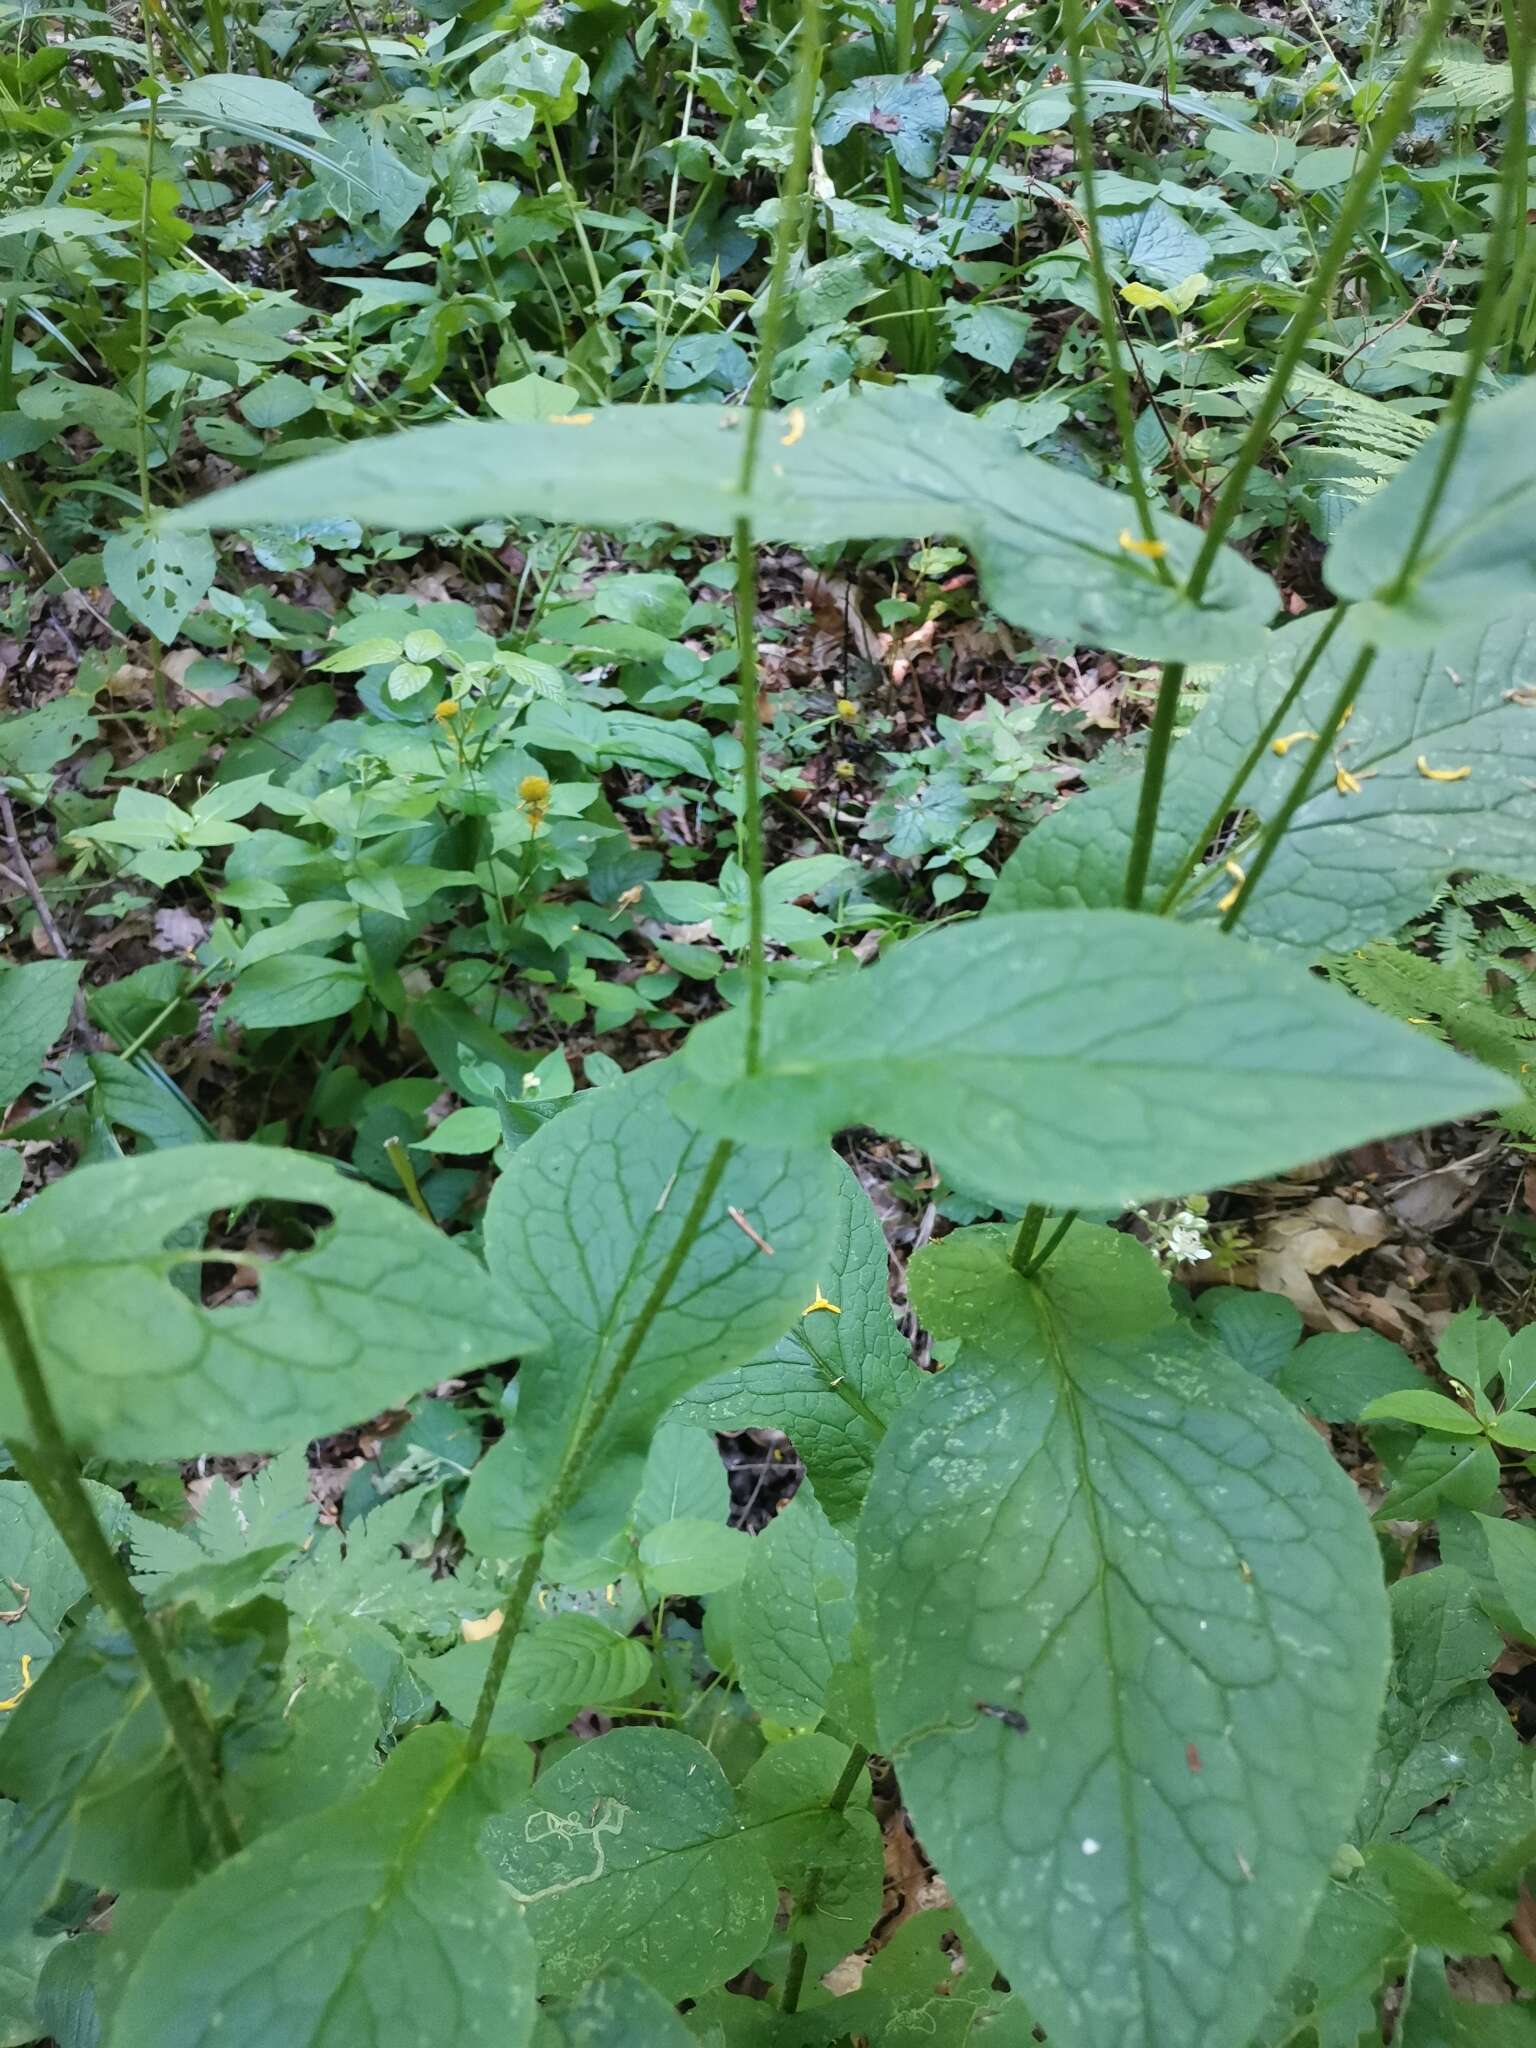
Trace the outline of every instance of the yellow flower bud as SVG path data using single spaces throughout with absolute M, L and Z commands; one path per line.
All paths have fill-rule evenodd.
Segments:
M 858 706 L 853 700 L 840 696 L 836 701 L 835 707 L 838 718 L 843 721 L 849 723 L 856 721 L 858 714 Z
M 836 763 L 834 772 L 838 779 L 845 781 L 852 781 L 856 775 L 856 770 L 852 762 L 841 760 Z
M 551 784 L 545 776 L 536 773 L 523 777 L 518 786 L 519 799 L 527 806 L 541 808 L 547 805 L 551 792 Z
M 459 716 L 461 707 L 458 701 L 452 698 L 446 698 L 435 706 L 433 715 L 436 720 L 444 722 L 450 721 Z

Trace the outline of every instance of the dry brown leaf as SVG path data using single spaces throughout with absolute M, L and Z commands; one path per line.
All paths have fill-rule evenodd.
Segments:
M 1349 1320 L 1327 1309 L 1312 1282 L 1315 1276 L 1338 1267 L 1381 1244 L 1388 1234 L 1388 1223 L 1377 1209 L 1328 1195 L 1313 1198 L 1304 1208 L 1269 1220 L 1256 1249 L 1257 1282 L 1264 1291 L 1281 1293 L 1294 1303 L 1310 1327 L 1323 1330 L 1350 1328 Z

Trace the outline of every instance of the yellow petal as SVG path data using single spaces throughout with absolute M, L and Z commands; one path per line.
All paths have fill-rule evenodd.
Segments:
M 460 712 L 460 705 L 456 700 L 449 698 L 438 703 L 434 708 L 433 717 L 440 721 L 447 722 L 457 717 Z
M 503 1610 L 497 1609 L 482 1619 L 466 1618 L 461 1621 L 461 1637 L 465 1643 L 476 1643 L 494 1636 L 501 1628 L 504 1617 Z
M 806 431 L 806 415 L 801 407 L 792 407 L 788 414 L 788 429 L 780 438 L 781 446 L 792 447 L 797 444 Z
M 1246 871 L 1242 865 L 1233 859 L 1227 859 L 1224 863 L 1224 870 L 1240 883 L 1246 880 Z
M 1417 770 L 1421 776 L 1435 782 L 1456 782 L 1469 778 L 1472 771 L 1469 764 L 1450 769 L 1435 769 L 1430 766 L 1425 756 L 1421 754 L 1417 759 Z
M 1282 759 L 1294 745 L 1302 741 L 1315 741 L 1318 737 L 1317 733 L 1309 729 L 1301 729 L 1287 735 L 1276 738 L 1272 743 L 1272 752 Z
M 1351 795 L 1360 793 L 1362 788 L 1361 780 L 1341 766 L 1336 770 L 1335 785 L 1339 795 Z
M 1173 312 L 1174 308 L 1168 296 L 1165 292 L 1133 280 L 1119 287 L 1123 299 L 1134 307 L 1144 310 L 1156 307 Z
M 1217 906 L 1218 911 L 1224 914 L 1234 907 L 1242 892 L 1243 883 L 1239 882 L 1219 899 Z
M 812 1302 L 801 1312 L 804 1317 L 818 1311 L 824 1311 L 839 1315 L 843 1312 L 839 1307 L 828 1300 L 823 1294 L 818 1283 L 816 1295 Z
M 31 1687 L 31 1669 L 32 1659 L 30 1655 L 24 1653 L 21 1658 L 21 1682 L 20 1689 L 14 1696 L 0 1702 L 0 1711 L 8 1711 L 19 1705 Z
M 592 423 L 594 415 L 590 412 L 567 415 L 553 415 L 548 419 L 549 424 L 584 427 Z
M 1123 550 L 1142 559 L 1161 560 L 1168 552 L 1168 542 L 1138 538 L 1128 529 L 1122 529 L 1118 537 L 1118 544 Z

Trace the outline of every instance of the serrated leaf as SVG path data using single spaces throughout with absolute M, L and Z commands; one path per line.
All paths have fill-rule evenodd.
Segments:
M 538 1950 L 543 1980 L 555 1985 L 582 1981 L 610 1962 L 621 1962 L 673 2000 L 691 1996 L 735 1974 L 757 1955 L 771 1927 L 778 1897 L 761 1854 L 736 1817 L 731 1791 L 719 1765 L 701 1743 L 662 1729 L 621 1729 L 570 1750 L 542 1773 L 533 1796 L 487 1823 L 481 1840 L 493 1868 L 525 1913 Z
M 1447 432 L 1442 427 L 1406 465 L 1348 519 L 1324 560 L 1324 577 L 1336 596 L 1361 605 L 1360 630 L 1373 640 L 1412 647 L 1463 622 L 1507 611 L 1516 603 L 1536 604 L 1536 476 L 1527 455 L 1536 433 L 1536 380 L 1528 379 L 1474 409 L 1424 543 L 1419 569 L 1401 598 L 1388 597 L 1436 480 Z
M 330 1432 L 403 1401 L 425 1384 L 505 1357 L 540 1340 L 539 1322 L 469 1257 L 395 1201 L 336 1172 L 328 1162 L 260 1145 L 208 1145 L 79 1169 L 0 1222 L 0 1247 L 64 1427 L 74 1443 L 99 1455 L 158 1458 L 264 1448 Z M 187 1226 L 258 1201 L 307 1205 L 328 1213 L 311 1248 L 268 1259 L 250 1252 L 228 1262 L 259 1267 L 259 1298 L 226 1308 L 206 1309 L 174 1284 L 190 1257 L 182 1234 Z M 10 1374 L 0 1381 L 0 1432 L 28 1441 L 30 1430 Z
M 745 1364 L 698 1386 L 678 1403 L 674 1413 L 711 1430 L 732 1431 L 755 1427 L 776 1427 L 790 1436 L 828 1517 L 839 1525 L 854 1518 L 863 1503 L 879 1437 L 890 1417 L 922 1384 L 890 1308 L 886 1241 L 878 1218 L 854 1171 L 838 1161 L 836 1216 L 817 1270 L 816 1295 L 839 1309 L 803 1313 L 778 1343 Z
M 1536 713 L 1518 687 L 1536 672 L 1536 624 L 1514 615 L 1507 602 L 1489 605 L 1490 620 L 1413 649 L 1384 649 L 1365 681 L 1337 754 L 1361 786 L 1342 794 L 1329 771 L 1303 803 L 1242 920 L 1251 937 L 1318 952 L 1343 952 L 1395 931 L 1430 900 L 1446 876 L 1462 867 L 1521 873 L 1530 858 Z M 1181 858 L 1198 838 L 1305 655 L 1320 622 L 1299 621 L 1270 635 L 1266 655 L 1220 674 L 1187 738 L 1174 751 L 1146 900 L 1154 905 Z M 988 912 L 1118 905 L 1137 802 L 1137 778 L 1129 777 L 1076 795 L 1029 834 L 1001 872 Z M 1285 723 L 1283 738 L 1319 728 L 1359 648 L 1345 626 L 1326 650 Z M 1293 783 L 1308 748 L 1299 740 L 1280 755 L 1267 749 L 1242 790 L 1240 805 L 1267 821 Z M 1232 885 L 1224 870 L 1209 886 L 1208 911 Z M 1447 782 L 1425 770 L 1470 772 Z
M 443 425 L 343 449 L 253 480 L 169 515 L 171 529 L 278 523 L 298 517 L 354 517 L 370 525 L 420 532 L 521 513 L 596 529 L 656 519 L 689 531 L 729 535 L 744 514 L 759 537 L 808 545 L 862 538 L 953 537 L 971 547 L 990 601 L 1007 619 L 1053 637 L 1180 659 L 1217 659 L 1254 650 L 1277 601 L 1269 581 L 1230 550 L 1222 552 L 1202 603 L 1192 606 L 1177 589 L 1200 547 L 1197 527 L 1158 515 L 1171 581 L 1121 545 L 1119 536 L 1136 522 L 1128 499 L 1018 451 L 1012 437 L 915 390 L 844 399 L 809 418 L 798 412 L 776 416 L 750 503 L 737 499 L 736 480 L 745 413 L 698 405 L 619 407 L 568 416 L 568 422 Z
M 823 978 L 768 1003 L 758 1074 L 742 1074 L 740 1014 L 715 1019 L 695 1031 L 681 1055 L 690 1079 L 676 1099 L 686 1115 L 731 1135 L 811 1139 L 865 1123 L 929 1150 L 945 1173 L 972 1194 L 1018 1211 L 1028 1203 L 1119 1209 L 1136 1200 L 1228 1184 L 1414 1125 L 1471 1113 L 1512 1099 L 1512 1084 L 1320 984 L 1306 971 L 1207 930 L 1121 911 L 986 918 L 896 946 L 870 971 Z
M 139 528 L 120 531 L 106 542 L 102 555 L 108 587 L 134 620 L 161 642 L 172 642 L 192 608 L 206 595 L 216 571 L 216 555 L 206 536 L 190 531 Z
M 1352 1488 L 1295 1411 L 1185 1328 L 1155 1320 L 1105 1232 L 1077 1227 L 1036 1284 L 1009 1267 L 999 1232 L 984 1298 L 975 1255 L 962 1287 L 930 1298 L 922 1313 L 948 1335 L 934 1298 L 964 1302 L 960 1359 L 897 1419 L 884 1443 L 860 1530 L 860 1588 L 881 1730 L 922 1841 L 1018 1993 L 1047 2032 L 1089 2048 L 1238 2048 L 1288 1969 L 1365 1775 L 1386 1662 L 1386 1612 L 1375 1545 Z M 922 1255 L 930 1274 L 944 1274 L 953 1237 Z M 1088 1303 L 1087 1328 L 1073 1326 L 1072 1300 Z
M 61 959 L 0 967 L 0 1102 L 9 1104 L 39 1076 L 44 1058 L 68 1020 L 80 974 L 79 964 Z
M 728 1608 L 738 1679 L 751 1704 L 766 1718 L 793 1727 L 814 1727 L 827 1707 L 827 1690 L 836 1666 L 849 1661 L 855 1618 L 856 1568 L 852 1541 L 833 1528 L 806 1484 L 751 1544 L 745 1570 Z
M 674 1116 L 667 1099 L 676 1074 L 662 1062 L 579 1098 L 517 1151 L 491 1197 L 486 1220 L 487 1257 L 493 1273 L 504 1274 L 547 1326 L 550 1340 L 524 1358 L 512 1426 L 475 1471 L 460 1516 L 467 1539 L 483 1556 L 517 1556 L 569 1442 L 638 1315 L 704 1179 L 714 1144 Z M 810 1297 L 816 1261 L 829 1229 L 834 1180 L 831 1158 L 747 1145 L 732 1154 L 697 1236 L 637 1353 L 591 1453 L 584 1495 L 565 1535 L 576 1556 L 603 1551 L 628 1516 L 654 1424 L 692 1383 L 772 1342 Z M 733 1218 L 733 1208 L 772 1250 L 770 1257 Z
M 417 2048 L 429 2037 L 494 2048 L 519 2048 L 530 2041 L 535 2013 L 532 1947 L 516 1907 L 480 1859 L 475 1840 L 488 1812 L 509 1801 L 528 1782 L 530 1759 L 516 1743 L 472 1766 L 460 1732 L 438 1724 L 411 1734 L 365 1792 L 269 1833 L 225 1863 L 177 1902 L 156 1931 L 129 1980 L 113 2026 L 114 2048 L 272 2048 Z

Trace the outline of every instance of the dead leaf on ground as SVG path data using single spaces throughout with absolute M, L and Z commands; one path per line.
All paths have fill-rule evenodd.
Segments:
M 1269 1219 L 1256 1248 L 1257 1281 L 1262 1290 L 1282 1293 L 1293 1302 L 1311 1328 L 1322 1330 L 1349 1329 L 1351 1320 L 1327 1308 L 1313 1284 L 1314 1276 L 1333 1270 L 1381 1244 L 1388 1234 L 1387 1221 L 1377 1209 L 1326 1195 L 1315 1198 L 1303 1209 Z

